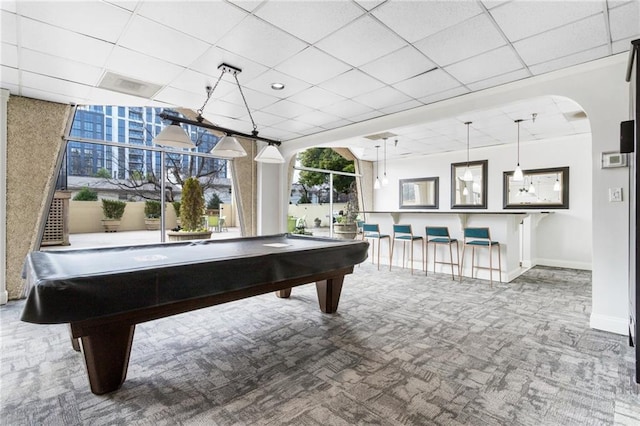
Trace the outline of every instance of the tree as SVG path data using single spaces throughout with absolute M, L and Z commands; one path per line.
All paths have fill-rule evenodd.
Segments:
M 310 148 L 300 154 L 299 159 L 302 166 L 312 168 L 353 173 L 355 172 L 355 166 L 353 160 L 348 160 L 330 148 Z M 302 185 L 305 192 L 308 193 L 308 187 L 318 187 L 329 183 L 329 174 L 309 171 L 301 171 L 298 182 Z M 337 175 L 333 175 L 333 189 L 339 193 L 348 194 L 353 191 L 353 185 L 355 178 L 351 176 Z
M 73 200 L 76 201 L 97 201 L 98 197 L 98 196 L 97 192 L 92 190 L 87 187 L 83 187 L 74 197 Z
M 207 209 L 213 210 L 221 208 L 220 207 L 220 203 L 221 205 L 222 201 L 218 195 L 217 193 L 213 193 L 209 200 L 207 204 Z

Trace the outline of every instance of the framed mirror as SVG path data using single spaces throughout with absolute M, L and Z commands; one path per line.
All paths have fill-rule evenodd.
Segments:
M 487 209 L 487 186 L 488 160 L 482 160 L 480 161 L 464 162 L 451 164 L 451 209 Z
M 399 209 L 438 209 L 439 191 L 439 177 L 426 177 L 428 178 L 399 179 Z
M 569 209 L 569 167 L 561 167 L 559 168 L 554 168 L 523 170 L 524 180 L 517 182 L 513 180 L 513 171 L 503 172 L 503 209 Z

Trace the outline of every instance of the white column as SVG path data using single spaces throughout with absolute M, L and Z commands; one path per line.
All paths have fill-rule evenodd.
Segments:
M 0 89 L 0 158 L 0 199 L 5 200 L 0 205 L 0 270 L 2 271 L 0 274 L 0 304 L 6 304 L 8 300 L 8 293 L 6 287 L 6 276 L 7 266 L 6 261 L 7 257 L 6 246 L 7 239 L 6 224 L 6 206 L 7 194 L 6 190 L 7 174 L 7 105 L 9 97 L 9 91 L 5 89 Z

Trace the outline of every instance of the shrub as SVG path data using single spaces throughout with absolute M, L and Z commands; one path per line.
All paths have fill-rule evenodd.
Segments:
M 145 217 L 151 219 L 155 219 L 160 218 L 161 214 L 161 205 L 159 201 L 155 200 L 146 200 L 145 203 L 144 214 L 145 212 Z
M 83 187 L 73 198 L 74 201 L 96 201 L 98 200 L 98 196 L 97 192 L 90 189 L 86 187 Z
M 201 226 L 202 217 L 204 209 L 204 198 L 202 189 L 198 180 L 194 177 L 190 177 L 183 183 L 180 212 L 181 226 L 186 231 L 197 231 Z
M 121 219 L 123 215 L 126 206 L 126 202 L 117 200 L 102 199 L 102 204 L 103 214 L 106 219 Z
M 173 201 L 172 204 L 173 207 L 177 218 L 181 217 L 180 216 L 180 211 L 181 203 L 178 201 Z

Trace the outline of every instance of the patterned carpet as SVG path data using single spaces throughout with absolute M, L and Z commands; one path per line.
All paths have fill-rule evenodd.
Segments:
M 0 422 L 4 425 L 367 425 L 583 425 L 640 424 L 640 399 L 633 378 L 633 353 L 625 337 L 589 329 L 591 277 L 589 272 L 537 266 L 512 283 L 489 286 L 487 281 L 467 279 L 460 283 L 445 275 L 410 275 L 408 270 L 379 271 L 367 261 L 346 278 L 338 313 L 330 316 L 319 311 L 314 285 L 295 288 L 290 299 L 279 299 L 270 294 L 139 325 L 136 329 L 127 380 L 120 391 L 99 397 L 90 393 L 81 356 L 71 349 L 66 325 L 34 325 L 18 321 L 23 302 L 12 302 L 0 308 L 1 333 L 0 351 Z

